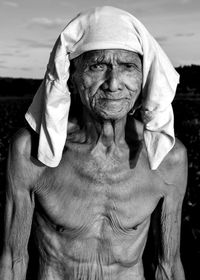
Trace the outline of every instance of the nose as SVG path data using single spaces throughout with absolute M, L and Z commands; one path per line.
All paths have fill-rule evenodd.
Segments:
M 113 92 L 118 91 L 120 88 L 121 90 L 121 85 L 120 76 L 117 70 L 115 69 L 110 69 L 106 74 L 105 80 L 103 84 L 102 83 L 102 87 L 105 91 L 106 90 Z

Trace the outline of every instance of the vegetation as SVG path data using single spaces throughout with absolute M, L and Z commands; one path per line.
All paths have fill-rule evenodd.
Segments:
M 200 73 L 200 66 L 196 65 L 190 65 L 192 66 L 187 66 L 175 68 L 180 75 L 180 83 L 177 90 L 177 94 L 180 95 L 187 93 L 188 94 L 194 94 L 199 95 L 200 93 L 200 85 L 199 81 Z

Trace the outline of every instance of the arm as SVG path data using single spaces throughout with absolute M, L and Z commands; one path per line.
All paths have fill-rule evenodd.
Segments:
M 162 177 L 165 182 L 165 186 L 167 191 L 162 202 L 161 219 L 159 224 L 160 228 L 159 240 L 158 247 L 158 267 L 157 265 L 155 280 L 185 280 L 184 272 L 181 261 L 180 256 L 180 238 L 181 220 L 182 204 L 185 193 L 187 181 L 187 160 L 186 151 L 183 146 L 179 146 L 172 154 L 172 158 L 170 159 L 170 163 L 163 172 L 160 173 Z
M 31 193 L 30 186 L 31 181 L 30 174 L 32 174 L 30 167 L 31 167 L 29 160 L 30 156 L 28 157 L 30 146 L 27 135 L 21 135 L 14 140 L 10 147 L 7 168 L 7 179 L 6 196 L 5 217 L 4 240 L 4 244 L 0 262 L 0 280 L 25 280 L 28 260 L 27 246 L 31 228 L 32 218 L 34 207 L 34 198 Z

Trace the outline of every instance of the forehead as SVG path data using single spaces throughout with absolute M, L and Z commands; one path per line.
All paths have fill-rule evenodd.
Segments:
M 82 55 L 82 61 L 86 63 L 90 62 L 101 61 L 114 61 L 133 62 L 137 63 L 135 62 L 141 63 L 141 59 L 140 55 L 134 52 L 126 50 L 118 49 L 109 49 L 105 50 L 95 50 L 89 51 L 83 54 Z

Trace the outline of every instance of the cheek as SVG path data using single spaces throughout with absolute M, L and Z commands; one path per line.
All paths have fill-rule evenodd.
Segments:
M 138 95 L 136 94 L 140 93 L 142 85 L 142 76 L 134 75 L 133 76 L 129 75 L 131 76 L 126 77 L 125 84 L 126 88 L 134 95 Z
M 82 82 L 85 88 L 98 88 L 100 84 L 101 84 L 104 78 L 103 75 L 83 75 Z
M 83 75 L 81 79 L 79 81 L 78 87 L 78 91 L 80 95 L 82 102 L 86 105 L 91 104 L 93 98 L 101 85 L 102 82 L 101 79 L 99 79 L 85 75 L 85 76 Z
M 95 95 L 96 91 L 98 90 L 102 83 L 102 79 L 101 79 L 97 77 L 83 76 L 80 87 L 80 91 L 84 93 L 84 92 L 91 96 Z

